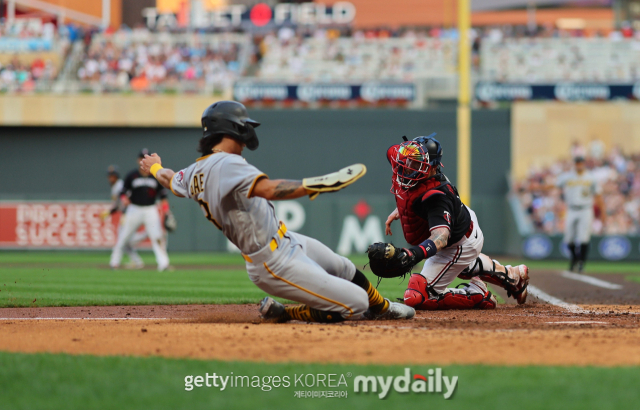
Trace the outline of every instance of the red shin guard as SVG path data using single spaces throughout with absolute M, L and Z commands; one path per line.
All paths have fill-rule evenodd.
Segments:
M 437 297 L 430 297 L 429 293 L 427 289 L 428 284 L 426 279 L 421 275 L 417 274 L 413 274 L 410 279 L 404 297 L 404 301 L 406 305 L 413 307 L 417 310 L 438 310 L 461 309 L 495 309 L 496 305 L 495 301 L 492 297 L 491 293 L 487 291 L 484 295 L 478 293 L 476 294 L 463 293 L 445 292 Z

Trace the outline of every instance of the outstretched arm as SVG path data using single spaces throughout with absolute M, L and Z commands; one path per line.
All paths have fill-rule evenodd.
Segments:
M 429 239 L 435 244 L 438 251 L 442 249 L 447 246 L 448 241 L 450 234 L 449 229 L 443 227 L 441 228 L 437 228 L 432 231 Z
M 312 192 L 303 187 L 302 181 L 278 179 L 279 180 L 272 180 L 265 176 L 256 182 L 255 186 L 250 196 L 255 196 L 264 198 L 268 200 L 285 200 L 299 198 L 306 195 L 308 195 Z
M 410 248 L 406 250 L 407 263 L 415 264 L 425 259 L 427 259 L 433 256 L 439 251 L 447 246 L 448 240 L 450 235 L 449 228 L 441 227 L 431 231 L 430 237 L 419 245 Z
M 448 241 L 450 234 L 449 229 L 443 227 L 432 230 L 430 237 L 419 245 L 404 250 L 404 254 L 400 257 L 404 264 L 413 266 L 423 260 L 432 257 L 439 251 L 447 246 Z
M 175 173 L 173 170 L 166 168 L 162 168 L 157 172 L 155 176 L 159 183 L 164 187 L 168 189 L 170 189 L 170 183 Z
M 157 181 L 165 188 L 170 189 L 171 181 L 175 173 L 173 170 L 166 168 L 161 168 L 161 158 L 155 153 L 151 155 L 146 155 L 140 162 L 141 167 L 144 172 L 148 172 L 153 174 Z M 160 168 L 156 167 L 152 170 L 154 164 L 160 165 Z

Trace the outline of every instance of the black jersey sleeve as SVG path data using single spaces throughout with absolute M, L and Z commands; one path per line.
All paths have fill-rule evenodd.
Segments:
M 472 220 L 469 212 L 456 194 L 455 189 L 448 185 L 443 189 L 433 190 L 429 191 L 421 198 L 414 203 L 414 209 L 419 216 L 427 221 L 429 226 L 430 231 L 439 228 L 445 228 L 449 230 L 449 244 L 455 243 L 462 239 L 462 237 L 469 233 L 472 226 Z
M 129 196 L 132 190 L 132 182 L 135 176 L 133 172 L 127 175 L 124 181 L 122 190 L 119 196 L 124 195 Z
M 414 210 L 421 218 L 427 220 L 430 228 L 428 229 L 432 230 L 436 228 L 445 227 L 451 230 L 453 220 L 452 218 L 453 204 L 450 198 L 444 193 L 438 190 L 432 190 L 414 203 Z
M 426 199 L 423 203 L 427 210 L 426 213 L 427 218 L 431 231 L 438 228 L 446 228 L 451 232 L 452 228 L 454 209 L 454 205 L 449 197 L 443 194 L 436 194 L 438 195 L 433 195 Z

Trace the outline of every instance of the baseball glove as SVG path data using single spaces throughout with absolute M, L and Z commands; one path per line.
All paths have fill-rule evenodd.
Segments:
M 313 191 L 309 196 L 310 200 L 315 199 L 321 192 L 332 192 L 340 190 L 351 184 L 361 177 L 366 174 L 366 166 L 362 164 L 355 164 L 337 171 L 323 176 L 307 178 L 303 179 L 303 186 L 308 190 Z
M 165 214 L 164 221 L 164 227 L 166 231 L 170 233 L 175 231 L 177 228 L 177 221 L 173 214 L 169 212 Z
M 367 251 L 372 272 L 376 275 L 382 278 L 390 278 L 399 277 L 411 272 L 411 270 L 418 262 L 416 257 L 410 250 L 403 248 L 397 248 L 391 243 L 375 243 L 370 245 Z

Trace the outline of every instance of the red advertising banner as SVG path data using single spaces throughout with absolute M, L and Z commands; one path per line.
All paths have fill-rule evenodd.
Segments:
M 121 213 L 117 213 L 103 220 L 100 215 L 111 208 L 111 202 L 18 202 L 8 201 L 0 203 L 0 249 L 109 249 L 115 245 Z M 142 248 L 150 248 L 150 241 L 146 240 L 135 246 Z

